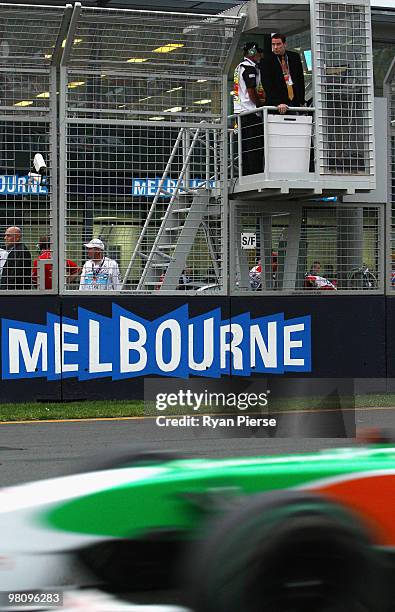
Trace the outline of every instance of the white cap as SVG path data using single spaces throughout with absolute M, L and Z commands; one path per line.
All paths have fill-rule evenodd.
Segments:
M 103 242 L 99 239 L 95 238 L 88 243 L 83 245 L 87 248 L 94 248 L 99 249 L 104 251 L 105 247 Z

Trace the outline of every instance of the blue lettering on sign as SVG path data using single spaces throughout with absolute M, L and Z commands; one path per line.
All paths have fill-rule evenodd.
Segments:
M 140 178 L 132 179 L 132 196 L 154 197 L 158 190 L 161 179 L 157 177 L 158 178 Z M 177 179 L 166 178 L 163 183 L 162 188 L 166 193 L 161 193 L 159 197 L 168 197 L 174 194 L 176 189 L 177 183 Z M 189 180 L 189 188 L 194 189 L 205 186 L 207 182 L 203 179 L 199 178 Z M 181 181 L 178 193 L 185 193 L 185 182 Z M 215 181 L 209 181 L 210 188 L 215 188 Z
M 152 321 L 147 320 L 113 303 L 111 317 L 106 317 L 79 307 L 77 320 L 48 313 L 46 325 L 2 319 L 2 379 L 11 379 L 45 377 L 49 380 L 75 376 L 81 381 L 106 377 L 116 380 L 152 374 L 186 379 L 191 375 L 212 378 L 229 375 L 249 376 L 254 373 L 310 372 L 312 367 L 311 350 L 311 316 L 306 316 L 285 320 L 283 313 L 252 319 L 249 312 L 222 321 L 220 307 L 190 319 L 187 304 Z
M 9 175 L 0 175 L 0 195 L 48 195 L 48 187 L 42 183 L 41 186 L 37 180 L 29 180 L 29 176 Z

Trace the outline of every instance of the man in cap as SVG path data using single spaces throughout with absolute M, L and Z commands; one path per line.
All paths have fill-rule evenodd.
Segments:
M 260 71 L 258 65 L 262 58 L 262 50 L 256 42 L 248 42 L 244 47 L 244 59 L 236 68 L 234 74 L 234 113 L 239 114 L 248 111 L 252 111 L 264 105 L 265 101 L 264 92 L 261 83 Z M 261 113 L 253 113 L 239 117 L 239 125 L 242 137 L 242 168 L 243 176 L 263 172 L 263 126 Z
M 87 249 L 89 259 L 85 263 L 83 267 L 80 282 L 79 290 L 119 290 L 121 286 L 120 274 L 118 264 L 116 261 L 104 256 L 105 245 L 100 239 L 94 238 L 89 243 L 83 244 Z

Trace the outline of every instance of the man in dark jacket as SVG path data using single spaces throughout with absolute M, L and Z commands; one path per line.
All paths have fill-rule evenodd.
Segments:
M 279 112 L 283 114 L 287 112 L 289 106 L 297 107 L 305 105 L 305 88 L 303 68 L 299 53 L 287 51 L 286 36 L 280 33 L 276 33 L 271 35 L 272 47 L 272 53 L 266 54 L 261 63 L 261 77 L 262 83 L 266 96 L 266 105 L 271 106 L 277 106 Z
M 8 228 L 5 233 L 5 242 L 8 255 L 2 271 L 0 290 L 14 290 L 31 289 L 31 254 L 25 245 L 21 240 L 22 236 L 20 227 L 13 226 Z

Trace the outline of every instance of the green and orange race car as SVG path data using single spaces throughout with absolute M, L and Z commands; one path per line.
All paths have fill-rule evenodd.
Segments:
M 322 451 L 309 454 L 220 459 L 180 458 L 159 453 L 143 453 L 123 458 L 83 473 L 0 489 L 0 591 L 41 589 L 76 583 L 76 575 L 80 584 L 101 583 L 112 589 L 138 590 L 171 584 L 186 586 L 184 605 L 196 612 L 387 612 L 395 609 L 393 578 L 395 551 L 395 445 L 388 443 Z

